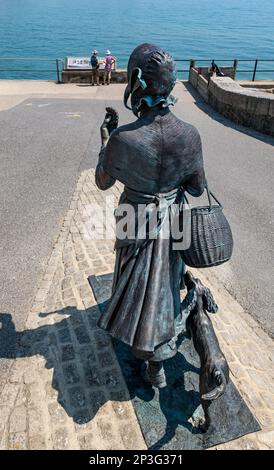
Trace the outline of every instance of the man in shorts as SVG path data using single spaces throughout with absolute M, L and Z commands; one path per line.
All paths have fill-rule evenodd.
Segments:
M 96 81 L 97 86 L 101 85 L 100 84 L 99 81 L 99 65 L 98 56 L 97 58 L 98 52 L 95 50 L 94 50 L 91 57 L 90 61 L 92 69 L 92 85 L 93 87 Z

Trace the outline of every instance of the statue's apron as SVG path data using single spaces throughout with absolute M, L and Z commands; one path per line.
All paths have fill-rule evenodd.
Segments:
M 182 191 L 177 189 L 166 193 L 152 195 L 139 192 L 125 187 L 119 202 L 119 206 L 116 211 L 116 228 L 121 221 L 122 204 L 129 204 L 134 209 L 135 219 L 131 221 L 135 228 L 136 235 L 138 205 L 142 204 L 141 211 L 148 213 L 155 210 L 160 216 L 151 229 L 146 222 L 145 238 L 116 238 L 116 260 L 114 276 L 112 297 L 106 310 L 99 319 L 99 326 L 108 331 L 111 335 L 132 347 L 136 355 L 145 359 L 151 357 L 158 361 L 175 355 L 175 340 L 176 336 L 175 325 L 176 318 L 180 317 L 180 287 L 184 267 L 179 251 L 173 249 L 173 242 L 170 227 L 172 227 L 175 215 L 181 210 L 182 198 Z

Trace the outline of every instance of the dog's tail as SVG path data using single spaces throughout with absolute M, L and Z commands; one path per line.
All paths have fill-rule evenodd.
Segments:
M 227 383 L 227 381 L 225 375 L 222 370 L 218 369 L 214 369 L 216 370 L 213 373 L 214 383 L 215 381 L 216 386 L 214 389 L 207 393 L 202 395 L 201 398 L 204 400 L 215 400 L 222 396 L 225 391 Z

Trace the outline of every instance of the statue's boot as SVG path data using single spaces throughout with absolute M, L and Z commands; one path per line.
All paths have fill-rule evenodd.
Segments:
M 167 386 L 166 379 L 165 371 L 163 365 L 163 361 L 156 362 L 152 361 L 146 361 L 145 364 L 143 375 L 144 380 L 151 383 L 154 386 L 158 388 L 163 388 Z

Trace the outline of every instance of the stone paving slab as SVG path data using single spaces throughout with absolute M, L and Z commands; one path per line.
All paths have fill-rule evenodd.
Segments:
M 87 227 L 93 219 L 90 210 L 92 204 L 104 205 L 106 196 L 111 196 L 117 201 L 122 187 L 119 183 L 106 192 L 99 191 L 94 184 L 94 169 L 82 172 L 59 236 L 49 261 L 24 331 L 13 332 L 10 359 L 10 372 L 8 380 L 0 385 L 0 449 L 146 449 L 145 443 L 118 363 L 109 336 L 95 326 L 99 310 L 87 280 L 88 276 L 104 274 L 113 271 L 115 257 L 112 240 L 92 240 L 87 235 Z M 262 431 L 211 449 L 272 449 L 274 445 L 274 380 L 273 363 L 274 359 L 273 342 L 229 294 L 219 287 L 217 280 L 212 278 L 210 270 L 204 271 L 200 270 L 197 274 L 212 290 L 220 309 L 213 321 L 222 347 L 230 365 L 232 380 L 262 427 Z M 12 321 L 10 315 L 0 318 L 1 325 L 9 325 L 12 332 Z

